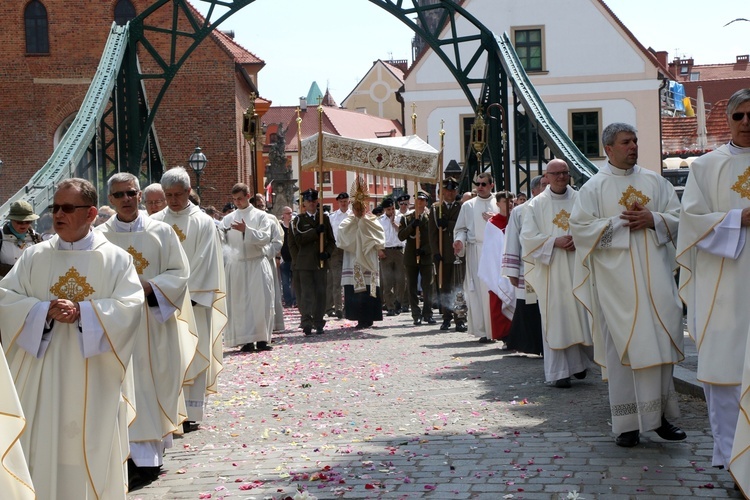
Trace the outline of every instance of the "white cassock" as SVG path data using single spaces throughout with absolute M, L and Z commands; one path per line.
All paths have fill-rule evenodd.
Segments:
M 673 186 L 661 176 L 637 166 L 625 171 L 606 165 L 582 187 L 575 202 L 570 220 L 571 231 L 576 247 L 576 265 L 574 273 L 574 294 L 590 314 L 595 361 L 603 367 L 603 378 L 608 378 L 613 432 L 620 433 L 634 430 L 647 431 L 660 427 L 662 414 L 667 418 L 679 416 L 679 411 L 672 377 L 673 365 L 684 359 L 683 350 L 682 305 L 677 293 L 673 272 L 675 268 L 675 245 L 680 205 Z M 655 228 L 631 232 L 620 215 L 626 207 L 631 207 L 636 200 L 654 214 Z
M 242 209 L 238 209 L 224 217 L 222 221 L 228 253 L 226 267 L 229 323 L 225 336 L 226 346 L 237 346 L 255 342 L 270 342 L 274 318 L 274 280 L 272 267 L 267 256 L 271 245 L 272 221 L 266 214 L 252 206 Z M 244 233 L 230 228 L 235 221 L 244 221 L 246 228 Z
M 479 338 L 484 337 L 491 338 L 491 325 L 489 301 L 489 288 L 479 277 L 480 271 L 479 264 L 482 253 L 486 223 L 483 214 L 488 213 L 493 215 L 499 211 L 492 193 L 488 198 L 484 199 L 477 196 L 463 203 L 454 230 L 454 241 L 461 241 L 464 246 L 464 253 L 466 260 L 464 287 L 468 307 L 467 324 L 469 331 Z
M 31 478 L 21 444 L 19 440 L 26 424 L 13 380 L 9 371 L 4 351 L 0 345 L 0 491 L 9 498 L 15 500 L 32 500 L 36 498 Z
M 153 219 L 162 221 L 170 225 L 177 235 L 188 258 L 190 265 L 190 274 L 188 286 L 198 333 L 198 343 L 197 352 L 188 370 L 184 392 L 189 421 L 202 421 L 206 394 L 217 392 L 217 383 L 218 375 L 223 366 L 223 333 L 227 323 L 226 300 L 226 280 L 219 232 L 213 219 L 190 202 L 185 209 L 175 212 L 169 207 L 153 215 Z
M 747 282 L 750 277 L 750 251 L 745 251 L 747 230 L 740 225 L 741 210 L 750 207 L 750 148 L 741 149 L 726 145 L 697 159 L 691 170 L 683 196 L 677 259 L 680 266 L 680 293 L 687 306 L 687 327 L 698 348 L 697 378 L 703 383 L 714 441 L 713 464 L 730 468 L 740 484 L 745 479 L 745 492 L 750 492 L 750 461 L 745 452 L 750 443 L 750 425 L 747 414 L 749 405 L 747 394 L 742 401 L 744 415 L 740 410 L 740 398 L 747 390 L 743 382 L 743 372 L 750 383 L 746 359 L 746 347 L 750 325 L 750 309 L 738 305 L 746 294 Z
M 276 263 L 276 257 L 279 253 L 283 245 L 284 239 L 284 235 L 281 221 L 271 214 L 266 213 L 271 225 L 271 238 L 269 246 L 266 249 L 266 256 L 271 267 L 274 283 L 274 312 L 273 331 L 281 331 L 285 330 L 281 286 L 279 272 Z
M 130 254 L 140 279 L 150 282 L 153 289 L 153 299 L 146 301 L 129 371 L 132 376 L 132 385 L 126 384 L 126 397 L 135 402 L 136 418 L 129 428 L 129 437 L 131 444 L 131 457 L 138 467 L 161 466 L 163 449 L 171 445 L 171 435 L 187 417 L 182 389 L 189 366 L 196 354 L 198 338 L 188 291 L 189 263 L 176 234 L 168 224 L 149 218 L 142 212 L 133 222 L 123 223 L 115 215 L 97 228 L 107 239 Z
M 546 380 L 551 382 L 566 378 L 592 367 L 592 338 L 585 310 L 572 294 L 575 262 L 575 252 L 554 247 L 555 239 L 570 234 L 569 218 L 578 193 L 569 185 L 564 194 L 555 194 L 549 186 L 542 193 L 530 200 L 523 212 L 523 219 L 520 237 L 523 249 L 523 259 L 525 263 L 525 278 L 537 293 L 543 329 L 544 349 L 544 361 Z
M 0 283 L 0 319 L 2 338 L 10 368 L 27 422 L 21 441 L 38 498 L 47 500 L 64 499 L 124 499 L 126 494 L 125 463 L 128 455 L 127 406 L 122 396 L 121 388 L 133 350 L 144 302 L 143 290 L 129 254 L 112 244 L 101 234 L 91 231 L 85 238 L 72 244 L 61 241 L 57 235 L 28 249 L 10 272 Z M 57 322 L 47 325 L 46 317 L 50 301 L 56 298 L 64 298 L 80 303 L 80 321 L 72 324 Z

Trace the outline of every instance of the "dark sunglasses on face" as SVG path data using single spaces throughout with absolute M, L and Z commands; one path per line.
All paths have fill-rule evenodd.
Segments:
M 90 208 L 92 205 L 82 205 L 64 204 L 58 205 L 60 204 L 53 204 L 51 208 L 53 214 L 54 214 L 61 210 L 65 213 L 69 214 L 74 213 L 76 209 L 85 208 Z
M 741 121 L 746 115 L 750 120 L 750 112 L 736 112 L 731 115 L 732 120 L 737 121 Z
M 485 182 L 474 182 L 472 183 L 476 186 L 483 186 L 481 187 L 489 186 L 489 183 Z
M 128 191 L 123 191 L 111 193 L 111 197 L 112 196 L 117 199 L 123 198 L 126 195 L 130 198 L 136 197 L 139 191 L 135 190 L 126 190 Z

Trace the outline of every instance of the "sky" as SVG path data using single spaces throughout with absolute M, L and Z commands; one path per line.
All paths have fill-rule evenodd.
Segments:
M 312 82 L 316 81 L 324 93 L 327 87 L 340 105 L 377 59 L 405 59 L 411 63 L 411 41 L 414 32 L 396 18 L 368 0 L 256 0 L 221 24 L 221 30 L 235 30 L 235 41 L 264 61 L 267 65 L 260 71 L 258 84 L 261 96 L 272 101 L 274 105 L 297 105 L 300 96 L 306 96 Z M 736 56 L 750 52 L 750 22 L 738 21 L 724 27 L 728 22 L 738 18 L 750 19 L 750 0 L 685 0 L 677 3 L 664 0 L 604 0 L 609 7 L 644 46 L 667 51 L 670 61 L 676 56 L 694 57 L 695 64 L 734 63 Z M 198 0 L 190 0 L 204 14 L 208 5 Z

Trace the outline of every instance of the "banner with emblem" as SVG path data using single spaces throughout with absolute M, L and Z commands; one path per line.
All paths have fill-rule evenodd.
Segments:
M 353 171 L 358 173 L 392 177 L 420 182 L 434 182 L 437 177 L 439 153 L 436 149 L 415 135 L 372 139 L 352 139 L 322 132 L 322 161 L 324 170 L 338 170 Z M 319 133 L 304 139 L 301 143 L 301 170 L 306 171 L 318 169 Z

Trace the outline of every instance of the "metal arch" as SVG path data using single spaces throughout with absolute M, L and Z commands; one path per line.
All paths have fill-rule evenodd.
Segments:
M 256 0 L 200 0 L 202 4 L 208 4 L 208 11 L 203 20 L 198 18 L 186 0 L 158 0 L 132 20 L 129 27 L 130 49 L 124 65 L 127 87 L 116 91 L 126 93 L 125 102 L 138 102 L 139 87 L 145 80 L 162 82 L 149 109 L 145 110 L 133 105 L 127 111 L 126 133 L 128 170 L 135 171 L 139 169 L 147 134 L 153 125 L 158 108 L 172 81 L 181 67 L 198 45 L 229 17 Z M 367 0 L 388 12 L 408 26 L 428 44 L 446 65 L 462 89 L 472 108 L 477 109 L 477 99 L 469 86 L 480 86 L 481 103 L 498 103 L 507 110 L 507 97 L 500 89 L 508 88 L 505 73 L 497 58 L 498 48 L 495 36 L 480 22 L 454 0 L 443 0 L 437 4 L 420 5 L 417 0 Z M 501 127 L 491 127 L 488 133 L 490 158 L 498 160 L 502 157 Z M 135 48 L 139 45 L 158 67 L 153 73 L 145 73 L 140 70 Z M 151 16 L 163 9 L 171 9 L 171 27 L 167 29 L 148 23 Z M 161 54 L 152 42 L 151 35 L 168 36 L 170 41 L 169 53 Z M 459 36 L 458 20 L 468 22 L 476 31 Z M 482 70 L 483 77 L 470 77 L 483 60 L 492 71 Z M 439 13 L 439 22 L 430 30 L 429 14 Z M 495 164 L 492 171 L 498 179 L 503 166 Z M 188 29 L 179 27 L 179 20 L 187 21 Z M 186 41 L 189 45 L 180 52 L 178 48 Z M 439 38 L 442 32 L 448 33 L 445 38 Z

